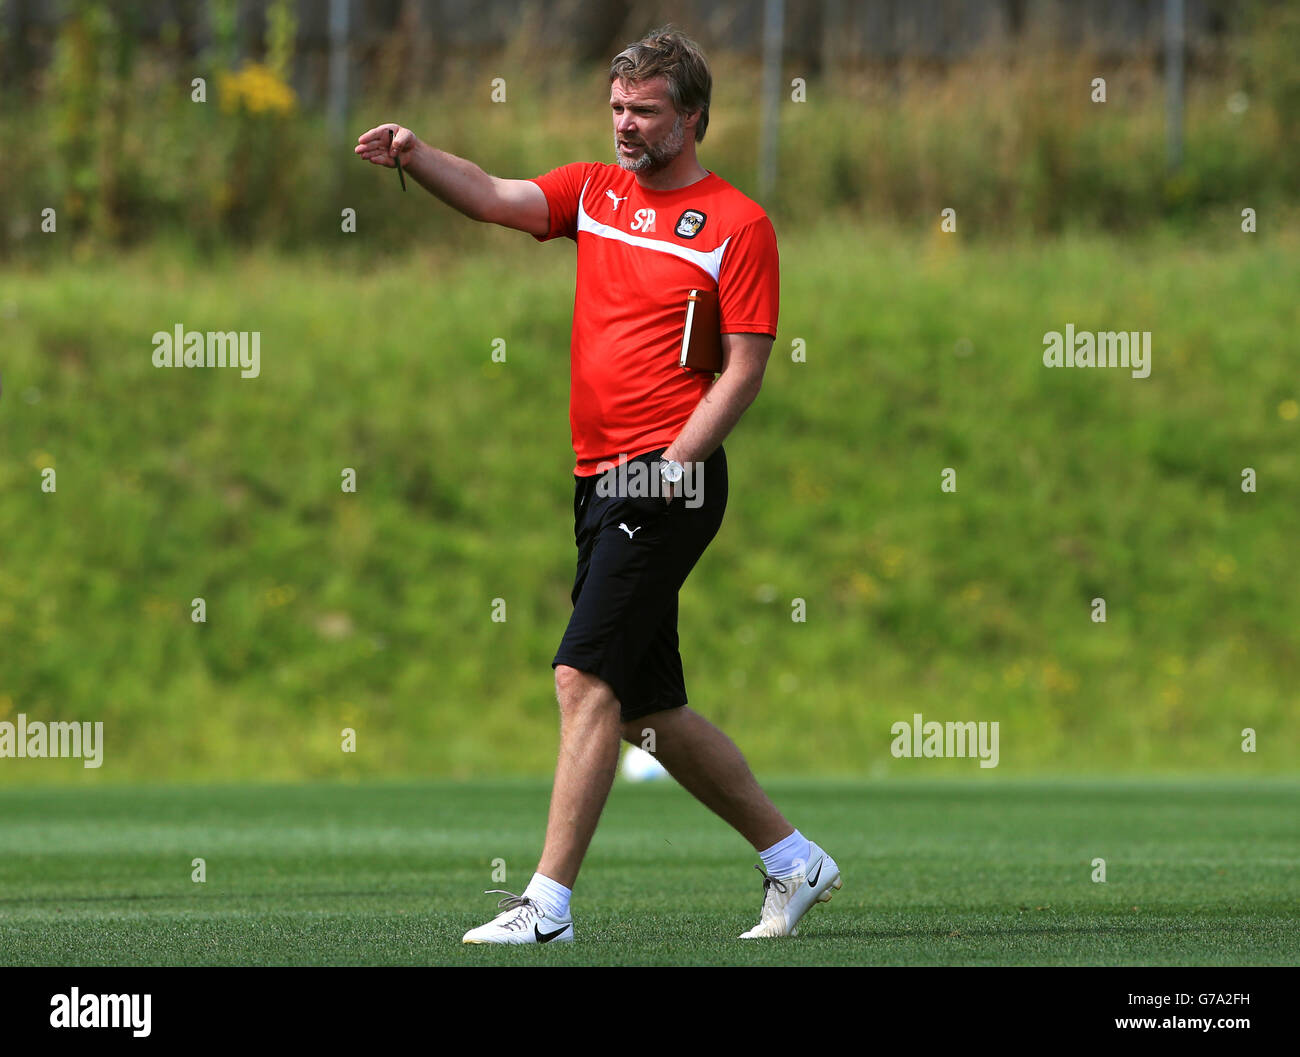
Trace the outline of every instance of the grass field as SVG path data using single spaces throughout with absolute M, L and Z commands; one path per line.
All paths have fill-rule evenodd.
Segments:
M 480 894 L 491 887 L 522 891 L 536 862 L 548 802 L 545 782 L 519 780 L 469 783 L 126 788 L 0 792 L 0 963 L 10 965 L 449 965 L 538 964 L 1063 965 L 1282 965 L 1300 961 L 1296 868 L 1300 861 L 1300 784 L 1286 781 L 1146 782 L 1044 781 L 866 783 L 795 781 L 772 784 L 777 801 L 843 868 L 844 888 L 829 905 L 813 910 L 795 940 L 750 944 L 734 938 L 757 920 L 761 889 L 753 852 L 674 785 L 616 786 L 575 896 L 577 944 L 511 950 L 461 946 L 462 932 L 490 917 L 497 897 Z M 206 860 L 207 882 L 190 881 L 193 858 Z M 1090 880 L 1097 857 L 1106 859 L 1107 883 Z M 493 883 L 491 862 L 505 860 L 507 881 Z

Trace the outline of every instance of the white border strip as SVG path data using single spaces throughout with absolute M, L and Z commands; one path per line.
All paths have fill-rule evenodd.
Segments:
M 587 232 L 596 236 L 622 242 L 632 246 L 673 255 L 699 267 L 717 283 L 719 278 L 722 257 L 730 240 L 730 236 L 714 250 L 705 252 L 642 236 L 634 235 L 596 221 L 586 212 L 583 202 L 590 177 L 583 187 L 580 197 L 577 228 L 579 232 Z

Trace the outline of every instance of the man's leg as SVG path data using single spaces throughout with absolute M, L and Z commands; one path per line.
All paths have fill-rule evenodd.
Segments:
M 535 879 L 572 889 L 616 774 L 621 737 L 620 716 L 625 707 L 633 715 L 685 699 L 684 686 L 658 685 L 640 676 L 645 665 L 662 681 L 660 666 L 674 662 L 677 682 L 682 680 L 676 645 L 677 591 L 719 526 L 726 496 L 725 457 L 720 447 L 711 460 L 715 477 L 710 506 L 670 509 L 661 496 L 629 496 L 595 482 L 579 483 L 575 504 L 575 539 L 580 553 L 572 596 L 575 609 L 553 662 L 561 717 L 561 739 L 544 848 Z M 551 893 L 554 904 L 563 910 L 568 892 Z M 630 461 L 651 466 L 657 453 L 651 452 Z M 671 650 L 660 639 L 671 633 Z
M 598 677 L 563 664 L 556 666 L 556 687 L 561 716 L 561 736 L 544 848 L 537 872 L 572 890 L 614 780 L 620 749 L 619 703 L 612 689 Z
M 622 723 L 623 738 L 640 745 L 644 728 L 655 730 L 654 755 L 683 787 L 745 837 L 761 855 L 764 867 L 764 898 L 758 925 L 741 935 L 742 940 L 796 935 L 801 918 L 816 903 L 828 902 L 842 884 L 839 865 L 817 845 L 807 839 L 785 819 L 762 790 L 736 746 L 725 734 L 701 716 L 684 706 L 648 714 Z
M 685 789 L 736 830 L 760 852 L 791 836 L 795 828 L 774 805 L 756 781 L 742 754 L 728 736 L 702 716 L 683 706 L 622 723 L 623 738 L 638 746 L 644 739 L 642 731 L 648 728 L 655 731 L 654 756 Z
M 492 921 L 466 933 L 462 942 L 476 944 L 573 942 L 574 924 L 569 908 L 570 895 L 613 782 L 620 749 L 620 705 L 612 689 L 602 679 L 568 665 L 556 665 L 556 687 L 561 716 L 561 736 L 544 850 L 536 872 L 521 897 L 506 893 L 499 906 L 505 910 Z

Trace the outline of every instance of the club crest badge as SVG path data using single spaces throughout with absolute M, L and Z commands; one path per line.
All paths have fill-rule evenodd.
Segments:
M 675 234 L 681 238 L 690 239 L 694 238 L 703 227 L 707 219 L 705 214 L 693 209 L 686 209 L 675 224 Z

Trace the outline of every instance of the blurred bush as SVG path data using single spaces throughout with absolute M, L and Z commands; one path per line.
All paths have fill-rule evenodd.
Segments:
M 386 63 L 361 79 L 376 89 L 355 102 L 344 139 L 331 139 L 320 99 L 295 97 L 292 81 L 295 4 L 279 0 L 269 7 L 259 55 L 237 62 L 234 0 L 211 4 L 212 44 L 195 62 L 166 47 L 137 48 L 129 8 L 81 0 L 62 25 L 53 63 L 32 104 L 6 106 L 0 121 L 0 194 L 10 207 L 0 234 L 0 253 L 61 251 L 38 238 L 40 210 L 55 207 L 61 230 L 94 249 L 161 236 L 186 240 L 203 250 L 258 241 L 285 247 L 337 244 L 341 209 L 369 207 L 364 222 L 383 235 L 372 246 L 398 245 L 418 233 L 458 239 L 465 228 L 444 210 L 424 209 L 412 225 L 412 201 L 391 198 L 393 187 L 350 154 L 356 133 L 384 120 L 400 120 L 428 140 L 505 176 L 530 176 L 576 158 L 610 158 L 602 66 L 555 68 L 512 46 L 496 60 L 477 56 L 437 94 L 406 95 Z M 1085 48 L 1067 55 L 1036 45 L 935 70 L 918 62 L 809 82 L 806 102 L 783 105 L 779 189 L 768 205 L 776 216 L 802 222 L 833 212 L 878 221 L 932 225 L 944 207 L 956 208 L 966 234 L 1096 227 L 1125 231 L 1159 223 L 1201 224 L 1207 212 L 1241 204 L 1294 207 L 1300 173 L 1300 63 L 1300 8 L 1270 4 L 1250 9 L 1222 62 L 1191 77 L 1187 94 L 1185 165 L 1171 176 L 1164 160 L 1164 89 L 1157 55 L 1117 64 Z M 757 157 L 759 69 L 721 55 L 715 58 L 715 97 L 710 132 L 701 152 L 706 164 L 752 194 Z M 510 71 L 508 104 L 491 103 L 484 68 Z M 1107 79 L 1107 102 L 1090 101 L 1094 76 Z M 191 81 L 205 77 L 208 101 L 192 102 Z

